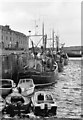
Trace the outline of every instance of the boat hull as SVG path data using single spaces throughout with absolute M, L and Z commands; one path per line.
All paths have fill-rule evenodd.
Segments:
M 63 72 L 64 66 L 64 60 L 62 63 L 58 62 L 57 65 L 58 63 L 58 72 Z
M 68 59 L 69 58 L 65 59 L 67 58 L 64 58 L 64 65 L 68 65 Z
M 9 79 L 0 79 L 0 95 L 5 96 L 6 96 L 11 93 L 13 88 L 15 87 L 15 82 L 14 84 L 13 80 Z
M 56 82 L 57 82 L 58 76 L 58 69 L 54 70 L 56 71 L 49 72 L 45 72 L 41 73 L 33 71 L 32 70 L 20 73 L 19 72 L 19 77 L 17 78 L 21 79 L 25 78 L 29 78 L 33 79 L 34 84 L 37 86 L 42 86 L 52 84 Z
M 22 93 L 22 96 L 26 97 L 33 94 L 34 92 L 34 87 L 31 88 L 25 91 L 22 91 L 21 95 Z

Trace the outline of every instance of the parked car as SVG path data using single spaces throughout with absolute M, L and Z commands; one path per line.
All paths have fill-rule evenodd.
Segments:
M 34 91 L 35 86 L 33 80 L 31 79 L 20 79 L 18 84 L 17 88 L 21 88 L 21 93 L 23 96 L 27 96 L 32 94 Z
M 33 111 L 36 116 L 41 116 L 46 117 L 51 115 L 52 116 L 56 115 L 57 107 L 55 100 L 53 98 L 52 94 L 48 93 L 50 92 L 41 91 L 37 91 L 39 92 L 35 92 L 35 93 L 31 100 L 32 100 Z

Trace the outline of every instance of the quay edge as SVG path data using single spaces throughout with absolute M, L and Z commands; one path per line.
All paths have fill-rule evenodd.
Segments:
M 60 118 L 53 117 L 49 118 L 18 118 L 18 120 L 83 120 L 82 118 Z M 1 120 L 17 120 L 17 117 L 16 119 L 14 118 L 9 118 L 11 119 L 7 118 L 9 119 L 2 118 Z

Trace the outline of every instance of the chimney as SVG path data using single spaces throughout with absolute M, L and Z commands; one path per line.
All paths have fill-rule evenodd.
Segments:
M 9 25 L 5 25 L 5 27 L 8 31 L 10 28 L 10 26 Z

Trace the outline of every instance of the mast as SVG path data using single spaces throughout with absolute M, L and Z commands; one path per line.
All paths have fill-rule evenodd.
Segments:
M 53 45 L 53 51 L 54 49 L 54 28 L 52 31 L 52 35 Z
M 47 33 L 45 36 L 45 50 L 46 50 L 47 38 Z
M 56 52 L 58 52 L 59 48 L 59 38 L 60 37 L 56 36 Z
M 45 44 L 44 37 L 44 21 L 42 24 L 42 30 L 43 42 L 43 48 L 45 48 Z

